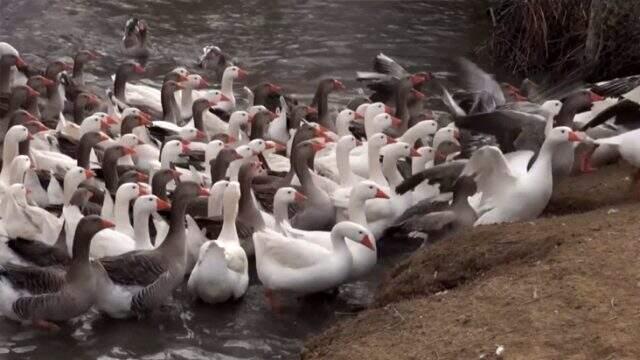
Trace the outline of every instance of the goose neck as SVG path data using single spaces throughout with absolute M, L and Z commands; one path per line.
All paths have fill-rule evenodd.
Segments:
M 149 220 L 151 212 L 146 210 L 134 207 L 133 221 L 134 225 L 134 236 L 135 244 L 137 249 L 149 249 L 153 247 L 151 243 L 151 239 L 149 231 Z
M 223 205 L 223 225 L 219 236 L 225 243 L 232 244 L 239 244 L 239 239 L 237 234 L 236 225 L 236 221 L 238 213 L 238 202 L 231 199 L 226 199 Z
M 356 196 L 350 196 L 348 206 L 347 212 L 348 211 L 349 220 L 358 224 L 366 227 L 368 226 L 366 218 L 365 210 L 366 204 L 366 199 L 362 199 Z
M 386 186 L 387 182 L 382 171 L 381 165 L 379 159 L 380 149 L 370 144 L 368 146 L 368 155 L 369 175 L 369 179 L 382 186 Z

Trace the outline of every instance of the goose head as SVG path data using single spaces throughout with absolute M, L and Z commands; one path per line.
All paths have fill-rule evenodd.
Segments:
M 15 202 L 20 206 L 24 207 L 28 206 L 27 199 L 27 195 L 29 191 L 24 184 L 18 183 L 9 186 L 8 193 Z
M 133 75 L 141 75 L 145 73 L 145 68 L 139 64 L 134 62 L 129 62 L 124 63 L 120 65 L 117 71 L 117 74 L 127 79 Z
M 229 78 L 236 79 L 240 80 L 245 78 L 248 74 L 245 70 L 242 69 L 237 66 L 231 66 L 226 68 L 223 74 L 223 78 Z
M 553 116 L 558 115 L 562 107 L 562 102 L 558 100 L 546 100 L 541 106 L 542 109 L 546 111 Z
M 423 140 L 423 142 L 429 137 L 433 135 L 437 132 L 438 128 L 438 123 L 434 120 L 425 120 L 418 123 L 411 127 L 411 131 L 414 132 L 414 130 L 418 138 Z
M 343 151 L 349 152 L 356 147 L 362 143 L 354 137 L 356 136 L 350 135 L 345 135 L 340 138 L 337 143 L 337 148 L 341 149 Z
M 15 53 L 8 53 L 1 55 L 0 56 L 0 67 L 3 66 L 15 66 L 19 68 L 24 67 L 27 65 L 17 52 Z
M 258 154 L 248 145 L 243 145 L 236 148 L 236 153 L 242 157 L 242 159 L 248 159 L 253 156 Z
M 238 126 L 239 127 L 245 127 L 253 117 L 252 115 L 245 111 L 236 111 L 231 114 L 231 115 L 229 119 L 229 124 L 233 124 Z
M 230 99 L 219 90 L 209 90 L 208 93 L 207 98 L 208 98 L 211 105 L 212 106 L 220 102 L 227 101 L 231 101 L 231 99 Z
M 74 58 L 74 64 L 78 63 L 83 64 L 92 61 L 96 60 L 100 57 L 99 56 L 96 52 L 84 49 L 79 51 L 78 52 Z
M 144 39 L 146 35 L 147 31 L 147 26 L 144 21 L 134 17 L 129 19 L 125 24 L 123 32 L 123 36 L 122 41 L 123 45 L 126 49 L 140 47 L 144 45 Z
M 64 180 L 65 187 L 68 183 L 70 185 L 75 189 L 82 182 L 91 178 L 95 177 L 95 172 L 89 169 L 85 169 L 81 167 L 75 167 L 65 173 Z
M 163 200 L 152 194 L 144 195 L 138 197 L 135 201 L 133 210 L 134 214 L 150 214 L 155 211 L 170 210 L 171 206 L 168 202 Z
M 355 118 L 356 120 L 360 120 L 365 118 L 365 114 L 367 109 L 369 105 L 371 105 L 372 104 L 366 102 L 361 104 L 356 108 L 355 113 Z
M 240 186 L 239 182 L 235 181 L 229 181 L 225 186 L 224 194 L 223 199 L 224 204 L 237 204 L 241 196 Z
M 222 149 L 225 148 L 225 143 L 221 140 L 216 140 L 213 140 L 208 143 L 205 149 L 205 157 L 208 159 L 215 159 Z
M 100 104 L 98 97 L 95 95 L 90 93 L 82 92 L 76 98 L 75 102 L 76 102 L 75 106 L 80 106 L 84 108 L 86 106 L 92 107 L 97 106 Z
M 214 68 L 220 66 L 224 66 L 227 62 L 225 55 L 219 47 L 212 45 L 208 45 L 203 48 L 203 53 L 200 57 L 198 62 L 198 66 L 203 69 Z
M 46 68 L 45 73 L 45 77 L 56 82 L 58 81 L 58 74 L 64 71 L 72 71 L 72 66 L 60 60 L 53 60 Z
M 12 125 L 23 125 L 31 121 L 37 121 L 39 122 L 36 117 L 35 117 L 27 111 L 23 109 L 18 109 L 12 113 L 9 120 L 9 124 Z
M 177 82 L 173 80 L 169 80 L 164 83 L 163 88 L 166 92 L 173 93 L 179 90 L 181 90 L 185 88 L 182 84 L 184 83 L 180 82 Z
M 123 119 L 128 116 L 132 115 L 133 116 L 138 116 L 149 121 L 149 125 L 151 121 L 151 115 L 135 107 L 128 107 L 122 111 L 121 116 Z
M 387 113 L 380 113 L 373 118 L 373 122 L 377 128 L 375 129 L 380 129 L 384 130 L 390 127 L 399 128 L 402 124 L 402 120 Z
M 372 121 L 378 115 L 386 112 L 389 113 L 391 112 L 390 108 L 381 102 L 378 102 L 370 104 L 364 104 L 360 106 L 365 105 L 364 118 L 365 124 Z
M 203 131 L 193 128 L 181 128 L 178 133 L 178 135 L 182 140 L 193 141 L 201 141 L 206 140 L 207 136 L 206 135 Z
M 367 144 L 371 148 L 379 150 L 380 149 L 385 145 L 394 143 L 396 141 L 392 138 L 387 136 L 387 135 L 380 133 L 376 133 L 369 139 Z
M 8 130 L 6 134 L 6 138 L 14 141 L 17 143 L 24 141 L 28 139 L 32 139 L 32 135 L 31 135 L 26 127 L 22 125 L 14 125 Z
M 549 142 L 552 144 L 559 144 L 567 142 L 580 142 L 585 138 L 580 134 L 573 131 L 568 127 L 562 126 L 560 127 L 556 127 L 551 130 L 547 136 L 545 142 Z
M 162 149 L 161 156 L 162 160 L 166 159 L 170 162 L 173 162 L 177 160 L 181 154 L 184 154 L 190 151 L 189 142 L 187 141 L 175 140 L 171 140 L 166 143 Z
M 143 142 L 134 134 L 125 134 L 119 139 L 119 143 L 124 146 L 132 148 L 134 148 L 139 145 L 143 144 Z
M 209 87 L 209 83 L 199 75 L 197 74 L 191 74 L 186 76 L 186 80 L 185 80 L 181 83 L 185 88 L 190 89 L 204 89 L 208 87 Z
M 25 155 L 19 155 L 14 158 L 11 163 L 10 168 L 11 179 L 10 180 L 10 184 L 19 183 L 24 183 L 24 176 L 27 170 L 32 167 L 31 161 L 29 157 Z
M 350 193 L 350 198 L 364 202 L 365 200 L 377 198 L 384 199 L 389 199 L 389 196 L 374 182 L 369 180 L 365 180 L 360 182 L 353 187 Z
M 253 151 L 256 155 L 260 154 L 261 153 L 267 149 L 267 145 L 264 139 L 254 139 L 247 144 Z
M 111 116 L 107 114 L 102 112 L 98 112 L 88 117 L 83 120 L 80 126 L 80 135 L 83 135 L 88 132 L 93 132 L 108 131 L 111 125 L 117 124 L 117 121 Z
M 209 100 L 205 98 L 201 98 L 196 100 L 195 100 L 192 105 L 192 113 L 195 114 L 201 114 L 212 106 L 213 106 L 218 102 L 214 100 Z
M 210 189 L 210 193 L 209 198 L 216 203 L 220 202 L 229 182 L 228 180 L 219 180 L 212 185 Z
M 344 221 L 339 223 L 334 226 L 331 232 L 331 237 L 343 237 L 355 242 L 359 243 L 373 251 L 377 250 L 376 249 L 374 243 L 374 238 L 372 234 L 369 230 L 362 226 L 356 223 L 348 221 Z
M 444 142 L 448 141 L 460 146 L 459 139 L 459 132 L 457 128 L 447 126 L 440 129 L 435 133 L 433 141 L 433 148 L 438 149 L 439 145 Z
M 148 195 L 149 193 L 144 185 L 136 183 L 126 183 L 121 185 L 118 189 L 116 193 L 116 198 L 121 199 L 127 203 L 132 200 L 140 196 Z
M 356 112 L 350 109 L 343 109 L 338 115 L 336 119 L 336 127 L 339 135 L 347 135 L 349 132 L 349 126 L 351 122 L 356 120 Z
M 274 199 L 274 203 L 289 204 L 296 203 L 302 203 L 307 199 L 305 195 L 295 189 L 291 187 L 282 187 L 277 190 Z
M 55 83 L 53 81 L 41 75 L 33 75 L 35 76 L 31 76 L 28 80 L 26 84 L 35 90 L 41 93 L 45 92 L 47 87 L 51 86 Z
M 420 155 L 412 146 L 404 142 L 398 142 L 390 144 L 383 146 L 380 152 L 382 156 L 391 158 L 392 159 L 398 159 L 404 157 L 419 157 Z
M 421 159 L 421 161 L 425 164 L 430 161 L 434 160 L 435 156 L 435 152 L 433 148 L 429 146 L 424 146 L 417 149 L 416 150 L 419 155 L 420 155 Z

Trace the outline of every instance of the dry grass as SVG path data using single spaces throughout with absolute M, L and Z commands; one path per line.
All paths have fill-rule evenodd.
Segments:
M 640 13 L 640 2 L 624 0 L 605 1 L 592 10 L 592 0 L 502 0 L 493 10 L 495 24 L 488 48 L 497 63 L 518 75 L 527 76 L 550 73 L 574 80 L 586 78 L 597 79 L 626 75 L 639 71 L 640 47 L 637 37 L 640 32 L 640 27 L 637 17 Z M 594 32 L 589 39 L 589 31 Z

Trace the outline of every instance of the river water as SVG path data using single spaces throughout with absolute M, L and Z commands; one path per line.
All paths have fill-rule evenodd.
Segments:
M 153 54 L 147 67 L 148 81 L 159 86 L 162 75 L 176 65 L 193 67 L 204 45 L 215 44 L 235 57 L 250 74 L 245 83 L 250 86 L 266 80 L 284 86 L 288 92 L 304 99 L 311 96 L 319 79 L 331 76 L 342 79 L 350 90 L 331 100 L 342 100 L 355 93 L 359 85 L 354 79 L 356 70 L 370 70 L 372 59 L 379 51 L 391 56 L 411 70 L 448 71 L 453 57 L 468 54 L 481 40 L 486 27 L 480 1 L 457 0 L 389 1 L 290 1 L 144 0 L 0 0 L 0 40 L 13 44 L 28 62 L 43 64 L 48 60 L 72 55 L 79 48 L 97 50 L 103 57 L 86 69 L 96 77 L 91 80 L 98 86 L 109 86 L 108 77 L 123 59 L 120 48 L 123 25 L 130 16 L 138 16 L 148 23 Z M 259 284 L 253 284 L 241 302 L 214 307 L 192 303 L 179 292 L 174 301 L 150 318 L 140 321 L 115 321 L 90 313 L 67 325 L 57 334 L 47 334 L 0 319 L 0 359 L 271 359 L 297 359 L 306 338 L 321 331 L 338 318 L 351 315 L 369 302 L 386 265 L 382 264 L 368 279 L 342 287 L 337 297 L 307 300 L 292 304 L 280 314 L 273 313 L 266 304 Z

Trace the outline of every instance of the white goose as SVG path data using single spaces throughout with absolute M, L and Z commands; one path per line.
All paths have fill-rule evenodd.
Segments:
M 470 204 L 479 216 L 475 225 L 529 220 L 538 217 L 546 206 L 551 196 L 553 184 L 552 169 L 552 160 L 556 151 L 569 142 L 581 141 L 581 138 L 568 127 L 556 127 L 549 132 L 539 152 L 536 160 L 530 169 L 526 169 L 534 153 L 530 151 L 519 151 L 505 155 L 496 147 L 486 146 L 474 152 L 461 175 L 474 177 L 479 192 L 470 199 Z
M 221 84 L 221 91 L 224 96 L 228 99 L 228 101 L 222 102 L 217 105 L 218 108 L 222 109 L 227 112 L 232 111 L 236 106 L 236 101 L 233 90 L 233 84 L 236 79 L 240 80 L 245 78 L 248 74 L 247 72 L 240 68 L 236 66 L 227 67 L 223 73 Z
M 37 206 L 29 205 L 27 201 L 27 189 L 23 184 L 19 183 L 9 186 L 7 193 L 3 198 L 0 204 L 0 226 L 2 226 L 10 238 L 14 238 L 21 237 L 27 239 L 40 241 L 45 243 L 51 245 L 56 241 L 57 236 L 62 228 L 62 220 L 53 215 L 47 211 Z
M 240 245 L 235 223 L 238 211 L 238 202 L 240 198 L 240 185 L 236 182 L 228 182 L 223 197 L 224 207 L 223 211 L 224 217 L 222 230 L 217 240 L 204 243 L 201 247 L 197 263 L 192 272 L 188 282 L 188 289 L 191 294 L 200 298 L 208 303 L 217 303 L 242 297 L 247 290 L 249 281 L 248 270 L 248 261 L 245 251 Z
M 352 241 L 358 242 L 372 251 L 376 251 L 370 239 L 370 232 L 360 225 L 350 222 L 342 222 L 335 225 L 331 232 L 331 250 L 310 242 L 284 236 L 272 230 L 267 229 L 253 233 L 253 239 L 256 252 L 256 263 L 258 276 L 265 288 L 267 297 L 274 308 L 273 292 L 291 293 L 301 295 L 319 292 L 333 288 L 345 282 L 350 276 L 353 265 L 352 257 L 348 247 L 345 242 L 345 237 Z

